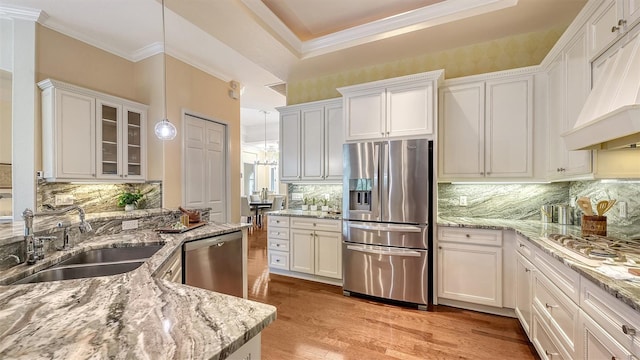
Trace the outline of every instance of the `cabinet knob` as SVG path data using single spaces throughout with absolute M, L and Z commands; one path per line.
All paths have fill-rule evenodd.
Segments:
M 173 271 L 171 268 L 170 270 L 166 271 L 165 275 L 167 276 L 171 276 L 173 272 Z
M 636 332 L 636 329 L 630 326 L 624 325 L 622 325 L 622 330 L 624 334 L 628 335 L 635 336 Z
M 491 175 L 491 172 L 487 172 L 486 175 Z
M 558 308 L 558 305 L 552 305 L 548 303 L 545 303 L 545 306 L 547 309 Z
M 437 248 L 441 250 L 443 248 L 441 246 L 437 246 L 439 247 Z
M 480 172 L 480 175 L 484 175 L 484 172 Z
M 519 244 L 520 249 L 521 248 L 525 247 L 525 245 L 523 244 Z
M 128 176 L 129 175 L 125 174 L 124 177 L 127 178 Z
M 470 234 L 465 234 L 466 237 L 469 238 L 471 237 Z
M 614 26 L 611 28 L 611 32 L 613 33 L 621 29 L 620 28 L 619 26 Z
M 276 259 L 276 263 L 277 261 L 279 264 L 280 260 L 281 259 Z
M 530 272 L 531 270 L 527 268 L 525 268 L 525 272 Z

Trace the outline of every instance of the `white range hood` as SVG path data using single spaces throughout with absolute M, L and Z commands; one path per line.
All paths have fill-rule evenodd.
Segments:
M 586 150 L 590 149 L 603 150 L 637 146 L 640 142 L 640 33 L 634 36 L 627 44 L 606 60 L 602 74 L 590 93 L 573 129 L 562 135 L 569 150 Z

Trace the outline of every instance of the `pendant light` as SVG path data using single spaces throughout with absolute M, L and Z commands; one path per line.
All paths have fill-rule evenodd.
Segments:
M 273 153 L 270 148 L 267 147 L 267 116 L 269 112 L 263 110 L 259 110 L 264 114 L 264 151 L 265 157 L 264 161 L 255 160 L 255 164 L 258 165 L 277 166 L 278 164 L 277 160 L 273 159 Z
M 163 46 L 163 54 L 162 52 L 163 60 L 163 116 L 162 120 L 157 123 L 155 127 L 155 135 L 161 140 L 171 140 L 175 138 L 177 133 L 176 127 L 168 120 L 167 116 L 166 75 L 166 45 L 165 22 L 165 9 L 164 0 L 162 0 L 162 24 Z

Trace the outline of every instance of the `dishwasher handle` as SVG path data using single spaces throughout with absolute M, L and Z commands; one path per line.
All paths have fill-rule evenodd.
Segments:
M 184 245 L 184 251 L 191 251 L 206 247 L 217 246 L 219 247 L 224 245 L 227 242 L 242 239 L 242 233 L 239 231 L 231 233 L 222 235 L 209 238 L 200 239 L 187 242 Z

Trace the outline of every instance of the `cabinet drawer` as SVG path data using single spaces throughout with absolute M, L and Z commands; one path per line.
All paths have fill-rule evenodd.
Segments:
M 334 220 L 311 218 L 306 218 L 296 217 L 291 219 L 291 228 L 307 230 L 317 230 L 326 231 L 341 232 L 341 220 Z
M 582 310 L 580 314 L 582 337 L 584 343 L 582 347 L 584 352 L 582 358 L 587 359 L 635 359 L 630 352 L 626 349 L 620 343 L 616 341 L 589 316 Z
M 289 227 L 290 219 L 288 216 L 279 216 L 269 215 L 267 216 L 268 220 L 268 227 L 284 227 L 288 228 Z
M 287 252 L 269 250 L 269 267 L 276 268 L 284 270 L 289 270 L 289 253 Z
M 532 261 L 533 261 L 534 255 L 533 257 L 534 251 L 535 251 L 533 247 L 534 245 L 528 240 L 521 235 L 517 234 L 516 235 L 516 248 L 518 252 L 524 256 L 527 260 Z
M 268 233 L 267 231 L 268 238 L 269 240 L 273 239 L 277 239 L 288 240 L 289 238 L 289 228 L 272 227 L 268 227 Z
M 502 230 L 494 230 L 476 229 L 464 228 L 442 227 L 438 227 L 438 241 L 457 242 L 470 243 L 480 245 L 502 246 L 503 237 L 502 234 Z
M 571 357 L 564 351 L 548 328 L 543 320 L 541 315 L 537 312 L 535 306 L 533 310 L 532 331 L 532 342 L 537 350 L 541 359 L 548 360 L 571 359 Z
M 579 320 L 578 322 L 579 310 L 578 305 L 565 295 L 542 274 L 537 270 L 533 275 L 533 305 L 538 307 L 537 311 L 542 317 L 546 318 L 550 329 L 554 334 L 562 343 L 565 349 L 575 355 L 577 337 L 579 332 L 578 328 Z
M 275 250 L 279 251 L 288 252 L 289 250 L 289 240 L 271 239 L 271 237 L 268 241 L 268 246 L 270 250 Z
M 626 345 L 635 356 L 640 357 L 640 314 L 606 292 L 590 281 L 584 279 L 581 284 L 580 305 L 584 312 L 594 320 L 609 334 L 618 342 Z M 636 336 L 628 335 L 634 330 L 638 332 Z
M 534 256 L 533 265 L 540 271 L 567 296 L 575 303 L 579 303 L 580 275 L 559 261 L 546 254 L 541 251 L 535 251 Z

